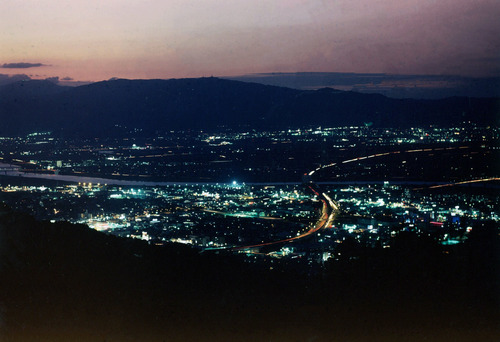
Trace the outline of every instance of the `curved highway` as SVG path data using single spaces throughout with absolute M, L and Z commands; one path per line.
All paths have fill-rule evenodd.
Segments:
M 296 236 L 285 239 L 274 241 L 257 244 L 229 248 L 229 250 L 243 250 L 267 246 L 285 243 L 289 242 L 306 237 L 315 233 L 321 229 L 327 228 L 331 226 L 338 212 L 339 207 L 337 203 L 331 199 L 328 195 L 323 192 L 320 192 L 316 185 L 312 183 L 306 184 L 310 190 L 323 202 L 321 216 L 313 227 L 307 231 Z
M 304 182 L 307 186 L 323 203 L 322 209 L 320 217 L 313 227 L 307 231 L 296 236 L 280 240 L 244 246 L 224 248 L 208 248 L 211 249 L 244 250 L 249 249 L 273 245 L 286 243 L 312 235 L 322 229 L 331 227 L 339 210 L 339 205 L 326 194 L 320 190 L 319 186 L 312 181 L 312 176 L 318 171 L 335 166 L 364 160 L 373 158 L 377 158 L 395 154 L 415 153 L 422 152 L 428 152 L 459 149 L 459 150 L 471 148 L 468 146 L 458 146 L 456 147 L 447 147 L 429 148 L 415 149 L 403 151 L 395 151 L 375 154 L 354 158 L 331 164 L 323 165 L 304 175 Z M 469 183 L 495 180 L 499 180 L 499 178 L 490 178 L 486 179 L 480 179 L 442 185 L 434 186 L 433 187 L 449 186 Z

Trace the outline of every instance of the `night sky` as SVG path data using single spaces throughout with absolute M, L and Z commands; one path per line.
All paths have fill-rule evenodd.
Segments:
M 66 81 L 99 81 L 113 77 L 132 78 L 169 78 L 236 75 L 273 72 L 336 72 L 447 75 L 475 77 L 500 77 L 500 3 L 496 0 L 297 0 L 110 0 L 106 1 L 88 0 L 4 1 L 0 6 L 0 75 L 26 74 L 33 78 L 57 77 Z

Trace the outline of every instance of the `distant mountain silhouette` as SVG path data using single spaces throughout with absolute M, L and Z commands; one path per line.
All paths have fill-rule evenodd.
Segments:
M 318 89 L 324 87 L 330 87 L 363 93 L 380 94 L 393 98 L 434 99 L 439 99 L 456 96 L 475 97 L 500 97 L 500 77 L 484 77 L 478 78 L 448 75 L 422 75 L 402 74 L 368 73 L 322 72 L 298 72 L 296 73 L 265 73 L 223 77 L 227 79 L 301 89 Z
M 66 134 L 93 135 L 121 134 L 133 129 L 140 129 L 146 134 L 159 130 L 182 129 L 213 129 L 218 127 L 279 128 L 320 125 L 326 126 L 362 125 L 368 122 L 380 127 L 405 127 L 417 125 L 455 125 L 468 120 L 483 125 L 498 124 L 500 105 L 499 98 L 461 98 L 457 97 L 438 100 L 393 99 L 380 95 L 339 91 L 328 88 L 312 91 L 287 88 L 213 78 L 193 79 L 145 80 L 110 80 L 73 88 L 61 87 L 46 81 L 24 81 L 0 87 L 0 134 L 22 134 L 40 130 L 58 131 Z
M 17 100 L 19 101 L 29 99 L 35 99 L 46 96 L 50 96 L 64 91 L 70 89 L 70 88 L 64 86 L 60 86 L 53 82 L 45 80 L 28 80 L 26 81 L 20 81 L 8 84 L 0 87 L 0 94 L 2 100 Z

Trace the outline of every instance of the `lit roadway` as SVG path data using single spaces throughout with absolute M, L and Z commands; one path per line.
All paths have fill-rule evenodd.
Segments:
M 320 192 L 318 186 L 312 182 L 311 177 L 318 171 L 335 166 L 353 162 L 357 162 L 373 158 L 377 158 L 395 154 L 427 152 L 446 150 L 465 150 L 471 148 L 468 146 L 460 146 L 458 147 L 436 148 L 415 149 L 403 151 L 395 151 L 364 156 L 342 161 L 342 162 L 323 165 L 308 173 L 305 176 L 308 181 L 307 185 L 312 192 L 323 202 L 321 216 L 312 228 L 305 232 L 300 233 L 296 236 L 280 240 L 245 246 L 225 248 L 207 248 L 207 250 L 214 249 L 243 250 L 291 242 L 311 235 L 322 229 L 331 227 L 336 216 L 339 210 L 339 205 L 323 192 Z M 450 184 L 440 185 L 431 187 L 431 188 L 463 184 L 496 180 L 500 180 L 500 178 L 489 178 L 487 179 L 480 179 L 472 180 Z
M 314 184 L 311 183 L 307 185 L 312 192 L 323 202 L 321 216 L 313 227 L 307 231 L 299 234 L 293 237 L 276 241 L 268 242 L 257 244 L 245 246 L 235 247 L 229 248 L 229 250 L 243 250 L 279 244 L 290 242 L 299 239 L 306 237 L 315 233 L 321 229 L 331 227 L 339 208 L 337 203 L 334 202 L 329 196 L 324 193 L 321 193 L 314 189 Z
M 472 148 L 469 146 L 460 146 L 456 147 L 448 147 L 415 149 L 403 151 L 395 151 L 389 152 L 370 155 L 351 159 L 343 161 L 338 163 L 334 163 L 323 165 L 312 171 L 308 173 L 308 177 L 312 177 L 315 172 L 338 165 L 375 158 L 396 154 L 427 152 L 441 151 L 448 150 L 466 150 Z M 475 183 L 484 182 L 499 181 L 500 178 L 496 177 L 489 178 L 475 179 L 452 183 L 436 185 L 427 187 L 429 189 L 447 187 Z M 412 190 L 417 190 L 426 189 L 423 187 L 419 188 L 415 188 Z
M 366 159 L 383 157 L 384 156 L 396 154 L 410 153 L 427 152 L 437 151 L 450 150 L 457 150 L 469 149 L 469 146 L 461 146 L 457 147 L 451 147 L 443 148 L 445 147 L 435 148 L 415 149 L 403 151 L 396 151 L 381 153 L 365 156 L 355 158 L 343 161 L 338 163 L 334 163 L 323 165 L 312 171 L 307 175 L 310 177 L 316 172 L 333 166 L 338 165 L 354 162 L 361 161 Z

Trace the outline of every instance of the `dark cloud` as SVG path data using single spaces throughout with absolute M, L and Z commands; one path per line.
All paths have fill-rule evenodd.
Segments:
M 75 87 L 83 85 L 87 85 L 92 83 L 94 82 L 88 81 L 63 81 L 61 80 L 59 84 L 60 85 L 66 86 Z
M 92 83 L 91 81 L 81 81 L 73 79 L 72 77 L 67 76 L 65 77 L 59 78 L 57 83 L 60 85 L 65 86 L 75 87 Z
M 44 64 L 40 63 L 25 63 L 19 62 L 21 63 L 5 63 L 0 67 L 3 68 L 15 69 L 24 68 L 28 68 L 45 66 Z
M 18 74 L 12 75 L 4 74 L 0 74 L 0 86 L 21 81 L 27 81 L 35 79 L 38 80 L 42 79 L 43 76 L 39 75 L 34 75 Z M 45 80 L 59 85 L 66 86 L 76 87 L 77 86 L 84 85 L 92 83 L 91 81 L 76 81 L 72 78 L 67 76 L 62 78 L 57 76 L 52 77 L 47 77 L 43 79 Z
M 53 77 L 49 77 L 44 80 L 57 84 L 58 82 L 59 84 L 59 77 L 57 76 Z

